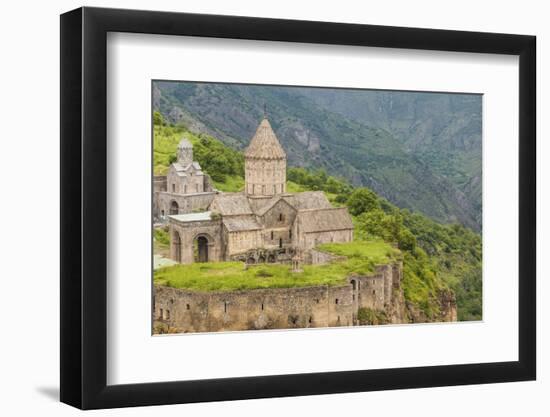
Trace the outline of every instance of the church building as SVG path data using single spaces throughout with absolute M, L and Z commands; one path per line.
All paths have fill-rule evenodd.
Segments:
M 316 262 L 312 252 L 317 244 L 332 242 L 349 242 L 353 240 L 353 225 L 351 217 L 345 207 L 333 207 L 322 191 L 295 193 L 286 193 L 286 155 L 267 118 L 263 118 L 245 153 L 245 186 L 243 191 L 238 193 L 218 192 L 212 188 L 208 175 L 202 172 L 200 165 L 192 160 L 192 145 L 184 138 L 178 148 L 178 160 L 171 165 L 166 178 L 155 178 L 155 212 L 158 218 L 168 222 L 170 238 L 170 257 L 178 263 L 221 261 L 242 261 L 249 264 L 264 263 L 288 263 L 298 258 L 307 263 Z

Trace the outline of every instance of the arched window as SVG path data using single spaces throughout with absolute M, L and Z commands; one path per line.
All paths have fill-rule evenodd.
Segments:
M 279 240 L 279 248 L 282 248 L 283 244 L 281 237 Z
M 271 231 L 271 240 L 275 239 L 274 238 L 274 233 L 275 232 Z
M 279 215 L 279 221 L 282 221 L 280 222 L 284 221 L 284 215 L 285 214 L 281 213 Z
M 195 239 L 194 244 L 194 254 L 195 262 L 209 262 L 209 256 L 208 239 L 204 236 L 200 236 Z
M 172 201 L 170 205 L 170 215 L 177 215 L 179 212 L 179 207 L 177 202 L 176 201 Z

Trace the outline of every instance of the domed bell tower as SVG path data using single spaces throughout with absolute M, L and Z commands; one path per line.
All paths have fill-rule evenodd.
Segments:
M 187 166 L 193 162 L 193 149 L 192 145 L 186 138 L 182 138 L 178 146 L 177 157 L 177 162 L 183 166 Z
M 280 144 L 266 116 L 264 118 L 259 125 L 248 147 L 245 152 L 245 193 L 250 197 L 269 197 L 286 192 L 286 154 Z

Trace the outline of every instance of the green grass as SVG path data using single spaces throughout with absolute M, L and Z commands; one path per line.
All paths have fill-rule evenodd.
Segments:
M 357 241 L 346 243 L 326 243 L 318 246 L 319 250 L 341 256 L 346 256 L 350 260 L 367 260 L 375 264 L 385 264 L 400 257 L 400 251 L 394 248 L 389 244 L 381 240 L 372 240 L 370 241 Z
M 197 291 L 229 291 L 268 288 L 288 288 L 326 285 L 331 287 L 346 284 L 346 278 L 352 275 L 367 275 L 373 272 L 377 264 L 386 263 L 398 257 L 400 253 L 389 245 L 380 241 L 323 245 L 322 250 L 336 254 L 348 254 L 348 259 L 324 265 L 302 265 L 303 272 L 292 272 L 290 266 L 279 264 L 266 264 L 245 268 L 244 264 L 240 262 L 199 263 L 180 265 L 159 269 L 154 272 L 154 284 Z
M 181 139 L 186 132 L 185 128 L 173 126 L 160 126 L 154 125 L 154 144 L 153 155 L 154 175 L 166 175 L 170 162 L 170 158 L 176 157 L 177 147 Z M 196 136 L 187 134 L 186 136 L 192 143 L 196 142 Z
M 309 190 L 308 188 L 304 186 L 291 181 L 287 181 L 286 187 L 286 191 L 290 193 L 298 193 L 306 191 L 310 191 Z
M 218 181 L 213 181 L 215 188 L 223 192 L 241 192 L 244 188 L 244 179 L 240 176 L 226 176 L 224 182 Z
M 169 246 L 170 242 L 170 240 L 168 232 L 164 229 L 163 229 L 158 228 L 154 229 L 154 240 L 160 244 L 165 246 Z

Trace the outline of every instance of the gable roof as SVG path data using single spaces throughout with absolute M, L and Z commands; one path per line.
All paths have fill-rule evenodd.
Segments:
M 265 214 L 274 207 L 281 201 L 295 210 L 297 209 L 288 201 L 281 196 L 275 196 L 264 205 L 256 211 L 256 215 L 262 216 Z
M 286 155 L 277 138 L 267 118 L 264 118 L 258 127 L 255 134 L 251 140 L 250 143 L 245 152 L 245 157 L 248 158 L 275 159 L 279 159 L 286 158 Z
M 259 230 L 263 228 L 257 221 L 253 215 L 247 215 L 245 216 L 235 216 L 227 217 L 223 218 L 223 223 L 229 232 L 246 231 Z
M 257 197 L 253 198 L 248 198 L 250 206 L 253 212 L 257 214 L 258 213 L 266 207 L 271 205 L 280 198 L 280 195 L 277 195 L 273 196 L 267 196 L 260 198 Z
M 279 201 L 282 199 L 292 207 L 297 210 L 324 209 L 333 207 L 327 198 L 324 192 L 320 191 L 308 191 L 300 193 L 276 195 L 272 197 L 263 199 L 249 199 L 250 208 L 258 215 L 263 215 L 275 205 Z
M 298 210 L 321 209 L 332 208 L 331 204 L 323 191 L 305 191 L 307 192 L 296 193 L 298 194 L 285 195 L 283 198 L 287 201 L 294 207 Z
M 317 209 L 299 211 L 297 217 L 299 224 L 300 231 L 305 233 L 353 229 L 353 223 L 350 215 L 345 207 L 339 208 Z
M 222 194 L 217 194 L 210 205 L 209 210 L 214 211 L 224 216 L 233 215 L 244 215 L 253 214 L 247 197 L 241 193 L 224 193 Z
M 199 163 L 195 161 L 190 164 L 184 165 L 178 162 L 175 162 L 170 165 L 172 166 L 178 176 L 184 176 L 182 177 L 188 176 L 188 173 L 193 172 L 197 175 L 203 175 L 201 167 Z

